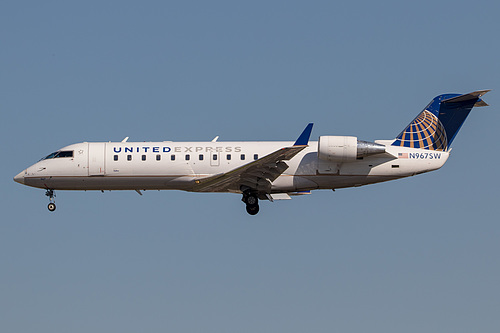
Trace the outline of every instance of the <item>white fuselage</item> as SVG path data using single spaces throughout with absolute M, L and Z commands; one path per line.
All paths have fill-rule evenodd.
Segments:
M 166 190 L 170 189 L 190 191 L 194 191 L 193 185 L 195 180 L 227 172 L 263 157 L 281 148 L 291 146 L 294 142 L 121 142 L 89 143 L 85 142 L 64 147 L 59 151 L 73 151 L 73 157 L 50 158 L 39 161 L 16 176 L 16 181 L 22 178 L 22 182 L 26 185 L 41 188 L 57 190 Z M 320 160 L 317 153 L 318 142 L 309 142 L 309 146 L 288 161 L 288 169 L 272 182 L 271 193 L 278 193 L 350 187 L 392 180 L 438 169 L 445 163 L 449 156 L 448 152 L 391 146 L 391 141 L 377 141 L 386 146 L 386 153 L 367 157 L 350 162 L 339 163 Z

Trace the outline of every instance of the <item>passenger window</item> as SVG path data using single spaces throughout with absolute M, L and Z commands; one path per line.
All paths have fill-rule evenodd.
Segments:
M 218 155 L 217 154 L 213 154 L 213 160 L 216 161 L 218 157 Z
M 142 161 L 146 161 L 146 155 L 142 155 Z
M 127 161 L 131 161 L 132 159 L 132 155 L 127 155 Z
M 227 157 L 226 155 L 227 160 L 231 160 L 231 154 L 227 154 Z
M 156 160 L 159 161 L 161 160 L 161 155 L 159 154 L 157 155 L 156 156 Z
M 188 161 L 190 160 L 190 155 L 188 154 L 185 155 L 185 160 Z
M 241 160 L 245 160 L 245 154 L 241 154 Z
M 175 155 L 171 155 L 171 161 L 175 161 Z
M 202 154 L 199 155 L 199 159 L 201 162 L 204 158 L 204 155 Z
M 118 155 L 114 155 L 114 161 L 118 161 Z
M 258 154 L 254 154 L 254 160 L 258 160 Z

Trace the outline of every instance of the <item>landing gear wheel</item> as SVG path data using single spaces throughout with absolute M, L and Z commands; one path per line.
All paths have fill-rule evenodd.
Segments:
M 247 190 L 243 191 L 243 196 L 242 200 L 246 205 L 246 211 L 251 215 L 255 215 L 259 212 L 259 208 L 258 201 L 259 203 L 258 193 L 250 190 Z
M 259 211 L 259 206 L 257 205 L 247 205 L 246 208 L 248 214 L 252 215 L 256 215 Z
M 54 199 L 56 195 L 55 194 L 54 190 L 50 189 L 47 189 L 45 195 L 50 198 L 49 199 L 50 203 L 48 205 L 48 210 L 52 212 L 55 211 L 56 207 L 55 203 L 55 199 Z
M 55 211 L 56 207 L 55 203 L 52 203 L 52 202 L 48 204 L 48 210 L 52 212 Z
M 258 199 L 256 195 L 252 194 L 248 194 L 245 198 L 245 203 L 250 206 L 258 205 Z

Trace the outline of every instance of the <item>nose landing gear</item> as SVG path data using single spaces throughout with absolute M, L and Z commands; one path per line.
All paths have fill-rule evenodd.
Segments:
M 55 202 L 55 198 L 56 196 L 54 190 L 50 189 L 47 189 L 45 195 L 50 198 L 49 199 L 48 210 L 52 212 L 55 211 L 56 207 Z

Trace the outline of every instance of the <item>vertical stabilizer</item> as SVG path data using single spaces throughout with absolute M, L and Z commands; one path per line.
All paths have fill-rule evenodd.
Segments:
M 491 90 L 483 90 L 465 94 L 445 94 L 435 97 L 431 102 L 397 137 L 392 145 L 397 146 L 442 151 L 447 151 L 451 144 L 470 112 L 474 106 L 487 106 L 487 104 L 479 98 Z

